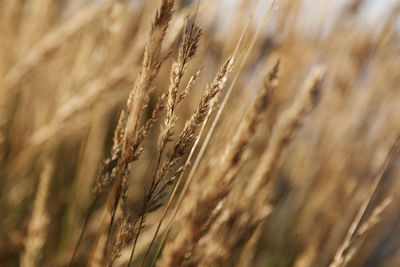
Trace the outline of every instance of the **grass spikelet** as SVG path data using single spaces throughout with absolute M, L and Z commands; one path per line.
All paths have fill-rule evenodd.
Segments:
M 205 118 L 210 108 L 217 99 L 217 97 L 223 88 L 226 82 L 227 76 L 231 72 L 233 60 L 229 58 L 217 74 L 214 80 L 206 90 L 200 101 L 197 108 L 194 113 L 191 117 L 185 124 L 184 128 L 179 135 L 171 151 L 168 155 L 156 178 L 156 185 L 160 184 L 170 172 L 175 165 L 177 160 L 185 154 L 187 148 L 193 143 L 195 137 L 195 133 L 198 128 Z M 163 191 L 161 189 L 160 193 Z
M 121 252 L 124 247 L 132 241 L 135 235 L 139 232 L 135 225 L 136 223 L 133 218 L 132 214 L 130 213 L 127 201 L 127 189 L 128 187 L 126 179 L 123 179 L 121 187 L 121 206 L 122 214 L 121 218 L 119 222 L 118 231 L 115 236 L 114 241 L 107 265 L 112 266 L 116 259 L 117 259 L 121 256 Z
M 158 147 L 160 158 L 166 146 L 171 140 L 176 119 L 177 119 L 174 113 L 177 106 L 187 95 L 191 85 L 197 77 L 198 73 L 190 79 L 188 86 L 178 97 L 179 87 L 187 66 L 187 64 L 195 54 L 201 33 L 201 28 L 195 22 L 189 29 L 186 25 L 179 51 L 177 61 L 172 64 L 170 79 L 170 85 L 168 91 L 167 114 L 164 127 L 163 127 L 159 138 Z
M 393 200 L 393 196 L 388 196 L 390 197 L 385 198 L 379 205 L 375 207 L 371 214 L 366 220 L 360 227 L 357 231 L 357 236 L 359 237 L 364 235 L 375 225 L 379 222 L 381 221 L 381 217 L 384 212 L 392 202 Z

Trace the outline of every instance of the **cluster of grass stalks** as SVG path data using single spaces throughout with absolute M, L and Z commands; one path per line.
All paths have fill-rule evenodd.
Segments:
M 400 5 L 394 2 L 373 28 L 363 25 L 369 1 L 352 0 L 344 3 L 330 20 L 322 19 L 320 25 L 302 23 L 308 19 L 326 18 L 335 5 L 321 2 L 311 8 L 307 1 L 275 0 L 243 1 L 123 0 L 103 0 L 99 1 L 3 0 L 0 4 L 0 197 L 0 266 L 9 266 L 310 266 L 400 266 L 400 199 L 397 192 L 400 188 L 400 145 L 399 36 L 398 21 Z M 226 1 L 237 8 L 224 10 Z

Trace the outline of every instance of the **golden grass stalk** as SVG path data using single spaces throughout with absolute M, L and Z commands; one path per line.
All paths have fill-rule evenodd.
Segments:
M 103 247 L 107 248 L 107 243 L 120 197 L 121 189 L 122 185 L 129 175 L 132 162 L 138 159 L 142 151 L 141 144 L 154 122 L 158 117 L 160 113 L 162 104 L 153 111 L 153 115 L 143 127 L 139 126 L 142 112 L 147 104 L 148 95 L 151 89 L 151 83 L 157 75 L 162 64 L 169 55 L 161 55 L 162 44 L 167 28 L 172 17 L 174 1 L 169 0 L 163 0 L 160 9 L 156 14 L 147 46 L 146 46 L 142 65 L 142 69 L 136 80 L 127 102 L 127 113 L 122 112 L 114 136 L 114 145 L 111 152 L 111 156 L 103 168 L 95 187 L 95 191 L 99 193 L 104 189 L 103 184 L 107 187 L 111 185 L 106 204 L 106 209 L 89 261 L 88 265 L 95 265 L 103 261 L 104 249 Z M 108 226 L 108 235 L 104 238 L 104 232 Z
M 44 168 L 42 173 L 40 176 L 32 213 L 28 228 L 28 232 L 24 242 L 24 251 L 21 257 L 20 262 L 20 266 L 32 267 L 37 266 L 40 259 L 40 254 L 46 238 L 47 232 L 47 225 L 49 224 L 50 220 L 47 210 L 46 203 L 47 199 L 52 176 L 53 174 L 53 166 L 49 163 L 47 163 Z
M 175 123 L 178 117 L 174 114 L 176 108 L 181 101 L 187 96 L 195 81 L 201 72 L 198 72 L 192 76 L 184 90 L 178 95 L 179 91 L 179 87 L 187 65 L 191 58 L 195 55 L 201 33 L 201 28 L 195 22 L 189 29 L 186 25 L 185 29 L 180 47 L 177 61 L 173 63 L 170 76 L 170 85 L 168 91 L 167 115 L 158 140 L 158 160 L 154 176 L 149 191 L 148 199 L 151 199 L 151 194 L 153 194 L 155 189 L 155 180 L 158 174 L 160 162 L 167 144 L 171 141 L 174 133 Z
M 121 186 L 121 203 L 122 217 L 120 220 L 117 234 L 116 234 L 114 242 L 112 249 L 110 253 L 112 255 L 108 255 L 109 260 L 107 262 L 107 266 L 112 266 L 116 259 L 117 259 L 121 256 L 121 252 L 124 247 L 133 239 L 135 235 L 137 235 L 139 230 L 135 226 L 137 221 L 133 222 L 132 216 L 129 211 L 127 203 L 127 196 L 126 192 L 128 187 L 126 179 L 123 179 Z
M 120 257 L 122 249 L 132 240 L 135 235 L 139 233 L 139 229 L 134 228 L 137 221 L 133 222 L 133 218 L 129 211 L 127 201 L 127 196 L 126 194 L 128 186 L 127 183 L 127 178 L 128 177 L 124 176 L 121 182 L 120 192 L 122 216 L 119 226 L 117 235 L 115 238 L 114 243 L 112 247 L 111 255 L 107 264 L 111 266 L 116 259 Z M 153 111 L 151 119 L 148 119 L 144 126 L 141 130 L 139 139 L 143 139 L 151 128 L 154 123 L 159 117 L 160 113 L 163 110 L 166 97 L 164 93 L 160 98 L 160 99 Z M 115 215 L 115 211 L 117 203 L 110 208 L 109 212 Z M 118 127 L 115 132 L 115 136 L 120 136 L 122 128 Z M 107 187 L 107 185 L 100 185 L 102 188 Z M 112 164 L 112 162 L 108 160 L 108 164 Z M 109 229 L 111 231 L 111 223 Z M 122 121 L 124 116 L 121 116 Z
M 141 152 L 140 145 L 146 135 L 159 115 L 164 105 L 164 97 L 161 98 L 155 110 L 151 119 L 147 122 L 145 126 L 139 129 L 138 125 L 141 117 L 141 113 L 146 104 L 146 96 L 148 95 L 152 81 L 157 75 L 162 63 L 165 61 L 166 57 L 161 55 L 161 45 L 170 20 L 172 15 L 173 2 L 165 0 L 162 3 L 160 10 L 156 15 L 149 41 L 146 47 L 141 71 L 135 82 L 134 86 L 128 98 L 126 115 L 122 112 L 114 136 L 114 145 L 112 151 L 111 161 L 115 161 L 117 156 L 119 165 L 115 170 L 121 174 L 126 175 L 125 170 L 131 162 L 137 159 Z M 113 168 L 107 170 L 109 174 L 115 169 Z
M 357 231 L 357 236 L 362 236 L 364 235 L 379 222 L 381 221 L 382 216 L 384 212 L 392 202 L 393 200 L 393 196 L 388 196 L 390 197 L 385 198 L 380 204 L 375 207 L 371 214 L 360 227 Z
M 106 210 L 96 243 L 96 247 L 101 247 L 102 243 L 103 234 L 108 224 L 108 234 L 110 233 L 118 203 L 121 196 L 125 198 L 126 190 L 126 180 L 129 172 L 126 168 L 123 173 L 118 165 L 121 157 L 120 140 L 124 133 L 125 113 L 121 112 L 120 120 L 115 131 L 114 140 L 114 146 L 112 150 L 112 156 L 106 160 L 101 170 L 99 178 L 94 188 L 96 196 L 103 192 L 105 190 L 112 184 L 111 188 L 109 191 L 106 206 Z M 140 144 L 147 135 L 154 123 L 158 118 L 164 106 L 166 96 L 162 95 L 158 103 L 153 111 L 152 117 L 148 119 L 144 126 L 142 126 L 136 137 L 136 144 L 133 148 L 132 152 L 131 159 L 136 160 L 139 156 L 141 152 Z M 120 251 L 128 242 L 132 238 L 133 232 L 129 234 L 123 229 L 127 228 L 133 230 L 133 228 L 130 214 L 123 208 L 123 223 L 120 224 L 119 236 L 125 236 L 127 241 L 116 240 L 117 244 L 114 245 L 111 263 L 117 259 L 120 255 Z M 102 255 L 101 248 L 95 250 L 98 255 Z M 123 199 L 122 203 L 126 208 L 126 199 Z M 93 261 L 96 254 L 92 254 L 93 258 L 89 261 Z M 101 261 L 102 256 L 97 256 L 101 259 L 95 261 Z M 129 168 L 129 164 L 125 167 Z
M 387 169 L 396 155 L 400 147 L 400 135 L 399 135 L 392 146 L 389 152 L 383 165 L 380 169 L 375 177 L 373 182 L 369 190 L 368 194 L 364 200 L 357 213 L 349 228 L 343 241 L 336 252 L 333 260 L 328 267 L 333 267 L 344 266 L 350 260 L 346 255 L 350 248 L 353 240 L 357 237 L 357 229 L 359 229 L 361 221 L 364 216 L 367 209 Z
M 177 61 L 172 64 L 170 79 L 170 85 L 168 90 L 167 115 L 158 142 L 159 158 L 160 158 L 168 142 L 170 142 L 173 135 L 173 131 L 177 117 L 174 114 L 176 107 L 188 94 L 191 86 L 187 86 L 183 92 L 178 97 L 179 87 L 189 61 L 195 55 L 201 33 L 201 28 L 195 22 L 189 29 L 186 25 L 182 39 L 183 39 L 180 46 Z M 191 85 L 198 76 L 197 74 L 190 79 L 189 85 Z
M 346 251 L 341 266 L 347 266 L 351 260 L 355 255 L 364 239 L 367 232 L 371 230 L 374 226 L 380 222 L 382 218 L 384 212 L 392 202 L 394 196 L 389 196 L 383 200 L 380 204 L 375 207 L 371 214 L 359 228 L 356 233 L 350 245 Z
M 194 23 L 189 30 L 187 26 L 185 27 L 182 39 L 183 39 L 180 46 L 177 61 L 172 64 L 170 79 L 170 85 L 168 90 L 167 113 L 166 119 L 159 138 L 158 145 L 158 158 L 154 176 L 147 194 L 145 197 L 140 217 L 140 220 L 137 233 L 134 242 L 131 255 L 132 260 L 135 249 L 146 214 L 150 211 L 154 211 L 157 207 L 159 198 L 161 198 L 161 194 L 154 195 L 158 184 L 156 180 L 162 156 L 167 144 L 172 140 L 173 132 L 175 126 L 175 122 L 177 118 L 174 113 L 177 106 L 188 94 L 195 80 L 199 74 L 198 72 L 190 79 L 188 84 L 181 94 L 179 96 L 179 87 L 187 66 L 187 64 L 190 60 L 195 55 L 201 33 L 201 29 L 198 25 Z

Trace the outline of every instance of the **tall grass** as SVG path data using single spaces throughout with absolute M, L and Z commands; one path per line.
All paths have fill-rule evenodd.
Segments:
M 227 7 L 224 1 L 128 0 L 80 1 L 3 0 L 0 5 L 0 211 L 4 218 L 0 222 L 0 266 L 11 266 L 368 266 L 396 266 L 400 265 L 399 198 L 399 163 L 400 104 L 398 53 L 399 33 L 397 23 L 400 5 L 394 3 L 378 21 L 376 29 L 362 24 L 369 1 L 347 1 L 328 25 L 328 18 L 320 25 L 307 26 L 307 21 L 328 17 L 334 7 L 329 3 L 314 4 L 313 9 L 303 1 L 278 0 L 234 1 Z

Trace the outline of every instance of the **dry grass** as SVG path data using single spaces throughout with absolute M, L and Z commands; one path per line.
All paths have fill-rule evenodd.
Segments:
M 236 9 L 231 1 L 128 0 L 80 1 L 3 0 L 0 4 L 0 180 L 0 211 L 4 216 L 0 223 L 0 266 L 297 266 L 396 266 L 400 263 L 399 198 L 399 155 L 400 111 L 398 29 L 399 4 L 386 4 L 387 14 L 379 16 L 375 28 L 362 24 L 371 8 L 369 1 L 349 1 L 336 9 L 334 4 L 284 0 L 237 1 Z

